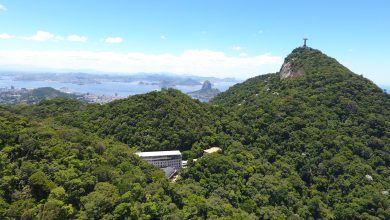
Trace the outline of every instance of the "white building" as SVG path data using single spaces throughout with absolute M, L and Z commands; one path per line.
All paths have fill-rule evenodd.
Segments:
M 168 167 L 172 167 L 178 170 L 182 168 L 182 155 L 180 151 L 176 150 L 177 151 L 164 151 L 144 152 L 137 152 L 136 154 L 145 160 L 157 167 L 162 168 Z

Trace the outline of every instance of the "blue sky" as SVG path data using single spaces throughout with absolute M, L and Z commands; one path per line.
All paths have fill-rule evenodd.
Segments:
M 145 72 L 174 72 L 180 74 L 187 74 L 237 77 L 244 78 L 279 70 L 283 58 L 296 47 L 301 45 L 303 36 L 309 38 L 308 44 L 335 58 L 355 72 L 363 75 L 382 85 L 390 85 L 390 78 L 387 74 L 390 67 L 389 57 L 390 45 L 390 1 L 354 1 L 350 0 L 340 1 L 280 1 L 189 0 L 185 1 L 163 0 L 158 1 L 146 0 L 133 1 L 127 0 L 93 0 L 59 0 L 55 1 L 39 0 L 0 0 L 0 68 L 43 69 L 59 71 L 69 71 L 74 70 L 124 73 Z

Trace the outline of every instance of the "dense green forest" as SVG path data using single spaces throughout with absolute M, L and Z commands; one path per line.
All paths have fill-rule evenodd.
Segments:
M 216 97 L 211 104 L 202 103 L 172 89 L 132 96 L 103 105 L 85 103 L 65 98 L 58 98 L 41 102 L 35 105 L 0 106 L 0 219 L 358 219 L 390 219 L 390 96 L 364 77 L 354 74 L 335 60 L 312 48 L 296 48 L 285 60 L 291 67 L 292 71 L 300 71 L 299 76 L 282 79 L 279 73 L 258 76 L 236 85 Z M 174 183 L 166 179 L 163 172 L 134 155 L 136 150 L 169 150 L 174 149 L 183 150 L 183 156 L 190 161 L 188 168 L 181 171 L 179 179 Z M 222 152 L 200 157 L 203 150 L 210 147 L 221 147 Z

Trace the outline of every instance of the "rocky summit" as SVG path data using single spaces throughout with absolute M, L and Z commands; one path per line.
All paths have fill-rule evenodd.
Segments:
M 212 84 L 210 81 L 206 80 L 203 84 L 201 89 L 193 92 L 187 93 L 189 95 L 194 98 L 198 99 L 203 102 L 208 102 L 213 98 L 219 94 L 220 92 L 218 89 L 212 88 Z
M 318 50 L 308 47 L 300 47 L 295 49 L 286 57 L 282 66 L 279 72 L 280 79 L 285 79 L 298 77 L 309 74 L 310 75 L 319 73 L 324 74 L 344 73 L 347 72 L 351 73 L 352 72 L 342 65 L 335 59 L 330 57 Z
M 202 90 L 210 90 L 212 87 L 212 85 L 210 81 L 206 80 L 203 84 L 202 86 Z

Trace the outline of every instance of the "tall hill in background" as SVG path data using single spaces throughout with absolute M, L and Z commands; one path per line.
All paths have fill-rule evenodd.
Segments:
M 332 58 L 315 49 L 302 47 L 294 50 L 286 59 L 279 72 L 255 77 L 234 86 L 214 99 L 214 104 L 226 106 L 236 113 L 240 118 L 241 123 L 249 127 L 246 137 L 250 150 L 258 149 L 266 160 L 272 164 L 284 163 L 299 176 L 305 189 L 298 194 L 310 204 L 313 198 L 319 198 L 318 209 L 309 211 L 317 218 L 334 217 L 339 219 L 354 218 L 364 218 L 370 216 L 389 216 L 382 211 L 389 210 L 388 190 L 390 186 L 389 176 L 390 156 L 390 96 L 369 80 L 352 72 Z M 272 195 L 266 203 L 275 205 L 272 201 Z M 259 185 L 257 191 L 266 190 L 263 186 Z M 256 196 L 247 195 L 256 201 Z

